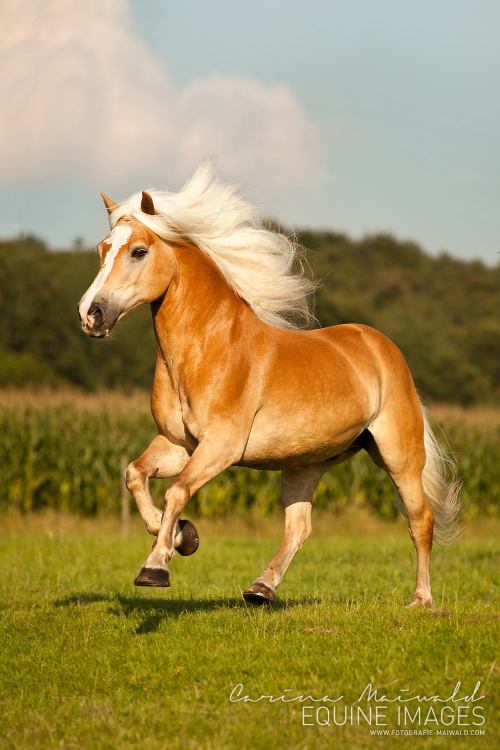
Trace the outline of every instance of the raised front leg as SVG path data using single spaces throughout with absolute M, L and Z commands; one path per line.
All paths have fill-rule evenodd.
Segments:
M 168 564 L 174 554 L 176 527 L 181 512 L 191 497 L 199 488 L 226 468 L 239 460 L 243 452 L 244 442 L 237 436 L 224 435 L 219 434 L 210 439 L 205 438 L 199 444 L 184 468 L 168 490 L 165 497 L 165 508 L 157 541 L 135 581 L 136 586 L 170 586 L 170 576 Z
M 280 584 L 287 569 L 296 553 L 300 549 L 311 533 L 311 510 L 313 493 L 320 476 L 324 473 L 327 467 L 323 465 L 315 465 L 306 468 L 295 470 L 283 470 L 282 475 L 282 502 L 285 512 L 285 526 L 284 537 L 280 548 L 261 574 L 243 594 L 245 601 L 254 604 L 273 603 L 276 599 L 276 588 Z
M 162 512 L 154 505 L 148 486 L 150 478 L 168 478 L 179 475 L 189 460 L 189 455 L 185 449 L 172 443 L 162 435 L 157 435 L 143 454 L 128 465 L 125 475 L 125 482 L 135 501 L 142 518 L 150 534 L 157 536 L 161 526 Z

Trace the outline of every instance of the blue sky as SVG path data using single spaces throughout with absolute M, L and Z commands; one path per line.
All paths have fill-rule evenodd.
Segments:
M 337 2 L 268 0 L 171 3 L 154 0 L 92 2 L 84 9 L 71 0 L 64 4 L 33 2 L 22 11 L 14 7 L 2 45 L 12 63 L 3 68 L 3 101 L 14 100 L 3 122 L 5 171 L 1 180 L 2 206 L 0 233 L 35 232 L 57 247 L 70 244 L 77 235 L 94 245 L 105 231 L 105 216 L 96 191 L 102 190 L 119 199 L 140 188 L 156 185 L 176 190 L 188 176 L 198 158 L 213 156 L 224 173 L 266 212 L 291 225 L 337 229 L 356 236 L 382 230 L 417 241 L 433 253 L 445 249 L 459 256 L 497 262 L 500 249 L 500 3 L 487 1 L 393 2 L 388 0 Z

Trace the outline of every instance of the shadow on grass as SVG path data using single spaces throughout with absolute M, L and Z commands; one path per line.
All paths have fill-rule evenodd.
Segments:
M 106 602 L 119 607 L 110 606 L 108 612 L 117 616 L 123 616 L 134 619 L 138 616 L 144 618 L 134 632 L 139 635 L 157 631 L 163 621 L 194 613 L 218 611 L 225 608 L 252 613 L 257 611 L 274 612 L 298 606 L 315 605 L 321 603 L 320 599 L 313 597 L 306 597 L 302 599 L 291 599 L 275 602 L 272 606 L 264 605 L 256 607 L 247 605 L 242 599 L 234 597 L 207 599 L 187 599 L 183 598 L 169 599 L 160 599 L 141 596 L 131 597 L 115 594 L 82 593 L 68 596 L 54 601 L 54 607 L 64 607 L 85 606 Z

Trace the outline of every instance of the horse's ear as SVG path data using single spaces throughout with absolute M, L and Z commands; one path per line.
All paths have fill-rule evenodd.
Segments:
M 118 204 L 113 201 L 104 193 L 101 193 L 102 198 L 106 208 L 108 212 L 108 214 L 111 214 Z
M 155 210 L 153 200 L 150 194 L 144 191 L 142 192 L 141 209 L 142 212 L 151 215 L 155 215 Z

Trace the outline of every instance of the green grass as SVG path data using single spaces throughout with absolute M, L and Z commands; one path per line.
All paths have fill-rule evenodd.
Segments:
M 197 555 L 172 561 L 173 585 L 168 590 L 134 589 L 132 581 L 151 545 L 146 533 L 134 530 L 126 539 L 96 521 L 80 527 L 71 523 L 65 531 L 32 519 L 26 526 L 5 527 L 0 539 L 1 576 L 0 743 L 1 748 L 114 748 L 241 748 L 409 747 L 424 741 L 426 747 L 495 746 L 494 685 L 499 634 L 494 580 L 499 568 L 495 547 L 495 526 L 474 535 L 469 531 L 453 549 L 436 549 L 432 560 L 436 612 L 407 610 L 402 605 L 412 594 L 414 554 L 401 524 L 377 528 L 375 533 L 351 531 L 314 536 L 296 558 L 280 590 L 280 603 L 272 609 L 247 609 L 239 594 L 276 549 L 275 526 L 247 531 L 200 523 L 203 540 Z M 368 727 L 302 726 L 300 705 L 232 703 L 227 699 L 232 687 L 241 682 L 249 695 L 280 694 L 286 689 L 316 696 L 344 694 L 346 702 L 354 702 L 368 682 L 394 697 L 403 687 L 420 694 L 447 696 L 460 679 L 465 693 L 480 679 L 486 715 L 486 737 L 370 737 Z

